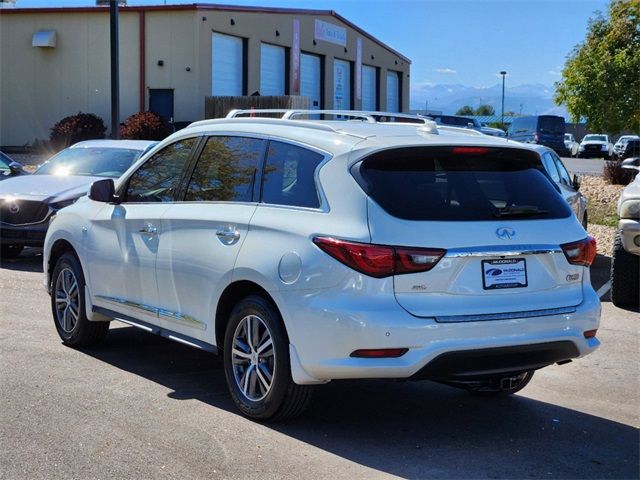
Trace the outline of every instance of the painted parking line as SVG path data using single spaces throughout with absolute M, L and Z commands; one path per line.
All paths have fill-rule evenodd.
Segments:
M 596 292 L 599 298 L 601 298 L 610 291 L 611 287 L 611 280 L 609 280 L 602 286 Z

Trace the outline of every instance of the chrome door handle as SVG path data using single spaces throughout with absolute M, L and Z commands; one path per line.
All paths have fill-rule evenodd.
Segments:
M 144 235 L 148 235 L 152 236 L 157 234 L 157 227 L 156 227 L 149 223 L 144 227 L 139 230 L 139 234 L 140 233 Z
M 233 228 L 228 228 L 230 229 L 216 231 L 216 235 L 222 243 L 229 245 L 236 242 L 240 237 L 240 233 L 237 229 Z

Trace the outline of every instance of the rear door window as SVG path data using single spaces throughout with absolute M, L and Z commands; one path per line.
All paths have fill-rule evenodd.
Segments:
M 257 170 L 264 148 L 264 140 L 246 137 L 218 136 L 211 136 L 207 140 L 191 176 L 187 189 L 185 201 L 223 201 L 252 202 L 254 185 Z
M 492 221 L 508 219 L 541 219 L 564 218 L 571 216 L 571 211 L 545 174 L 538 153 L 516 149 L 473 147 L 417 147 L 387 150 L 370 156 L 352 168 L 353 175 L 367 194 L 392 216 L 406 220 L 461 221 Z
M 262 199 L 263 203 L 314 208 L 320 208 L 320 199 L 315 180 L 315 173 L 317 168 L 324 159 L 323 155 L 303 147 L 277 141 L 270 141 L 263 174 Z
M 560 183 L 560 177 L 552 155 L 548 152 L 542 154 L 542 161 L 547 172 L 550 176 L 556 183 Z
M 555 163 L 560 174 L 561 180 L 562 183 L 568 186 L 572 185 L 571 184 L 571 180 L 569 172 L 566 169 L 560 158 L 554 153 L 550 153 Z

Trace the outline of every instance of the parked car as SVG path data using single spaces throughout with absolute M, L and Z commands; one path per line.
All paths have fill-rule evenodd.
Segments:
M 569 205 L 585 230 L 587 230 L 588 220 L 588 202 L 585 196 L 580 193 L 580 179 L 577 175 L 571 176 L 558 155 L 550 148 L 539 145 L 531 145 L 530 148 L 538 153 L 541 161 L 546 171 L 557 186 L 558 190 Z
M 0 231 L 1 253 L 3 258 L 17 257 L 25 246 L 42 246 L 49 223 L 50 217 L 62 208 L 73 203 L 80 197 L 86 194 L 92 182 L 105 177 L 117 178 L 135 162 L 140 156 L 158 142 L 127 140 L 118 141 L 110 140 L 91 140 L 77 143 L 55 155 L 38 168 L 33 174 L 12 178 L 0 183 Z
M 609 140 L 608 134 L 589 134 L 584 136 L 579 146 L 579 151 L 578 156 L 581 158 L 599 158 L 610 159 L 613 153 L 613 146 Z
M 568 153 L 564 142 L 564 138 L 566 126 L 564 118 L 560 116 L 548 115 L 541 115 L 539 116 L 527 116 L 514 118 L 507 132 L 507 137 L 511 140 L 526 143 L 530 143 L 543 145 L 553 149 L 559 156 L 567 156 Z
M 595 255 L 595 246 L 545 172 L 537 153 L 512 142 L 437 128 L 436 123 L 377 123 L 371 115 L 343 110 L 338 115 L 367 120 L 357 122 L 296 119 L 296 115 L 336 115 L 327 111 L 292 111 L 282 118 L 237 118 L 199 121 L 165 139 L 118 180 L 104 179 L 93 183 L 89 194 L 54 216 L 45 240 L 43 263 L 55 327 L 64 344 L 75 347 L 96 344 L 105 337 L 113 318 L 182 343 L 222 354 L 228 389 L 237 408 L 250 419 L 285 418 L 300 414 L 311 396 L 311 386 L 336 379 L 387 378 L 431 379 L 486 395 L 513 394 L 525 386 L 538 368 L 587 355 L 597 348 L 600 302 L 589 280 L 589 267 Z
M 640 139 L 628 139 L 624 141 L 619 150 L 616 154 L 616 158 L 619 162 L 627 158 L 636 157 L 640 157 Z
M 622 151 L 623 151 L 627 141 L 632 140 L 640 140 L 640 136 L 634 135 L 622 135 L 613 146 L 613 156 L 620 160 L 620 155 Z
M 577 157 L 578 153 L 579 143 L 575 141 L 573 134 L 569 133 L 565 133 L 564 138 L 565 147 L 568 155 L 572 157 Z
M 611 269 L 611 300 L 614 305 L 622 307 L 640 308 L 640 174 L 638 174 L 633 182 L 628 185 L 623 191 L 618 202 L 617 212 L 620 219 L 617 231 L 615 235 Z M 622 168 L 640 170 L 640 157 L 626 159 L 622 163 Z
M 487 135 L 501 137 L 506 137 L 506 133 L 502 130 L 486 126 L 480 123 L 477 119 L 468 117 L 453 115 L 428 115 L 439 125 L 444 125 L 472 129 Z
M 15 176 L 24 175 L 28 173 L 24 171 L 23 165 L 13 160 L 9 156 L 2 152 L 0 152 L 0 180 L 4 180 Z

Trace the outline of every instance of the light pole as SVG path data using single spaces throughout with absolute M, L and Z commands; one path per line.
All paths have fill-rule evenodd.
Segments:
M 505 77 L 507 73 L 506 71 L 501 71 L 500 73 L 502 76 L 502 100 L 501 119 L 501 123 L 503 129 L 504 127 L 504 108 L 505 88 Z

